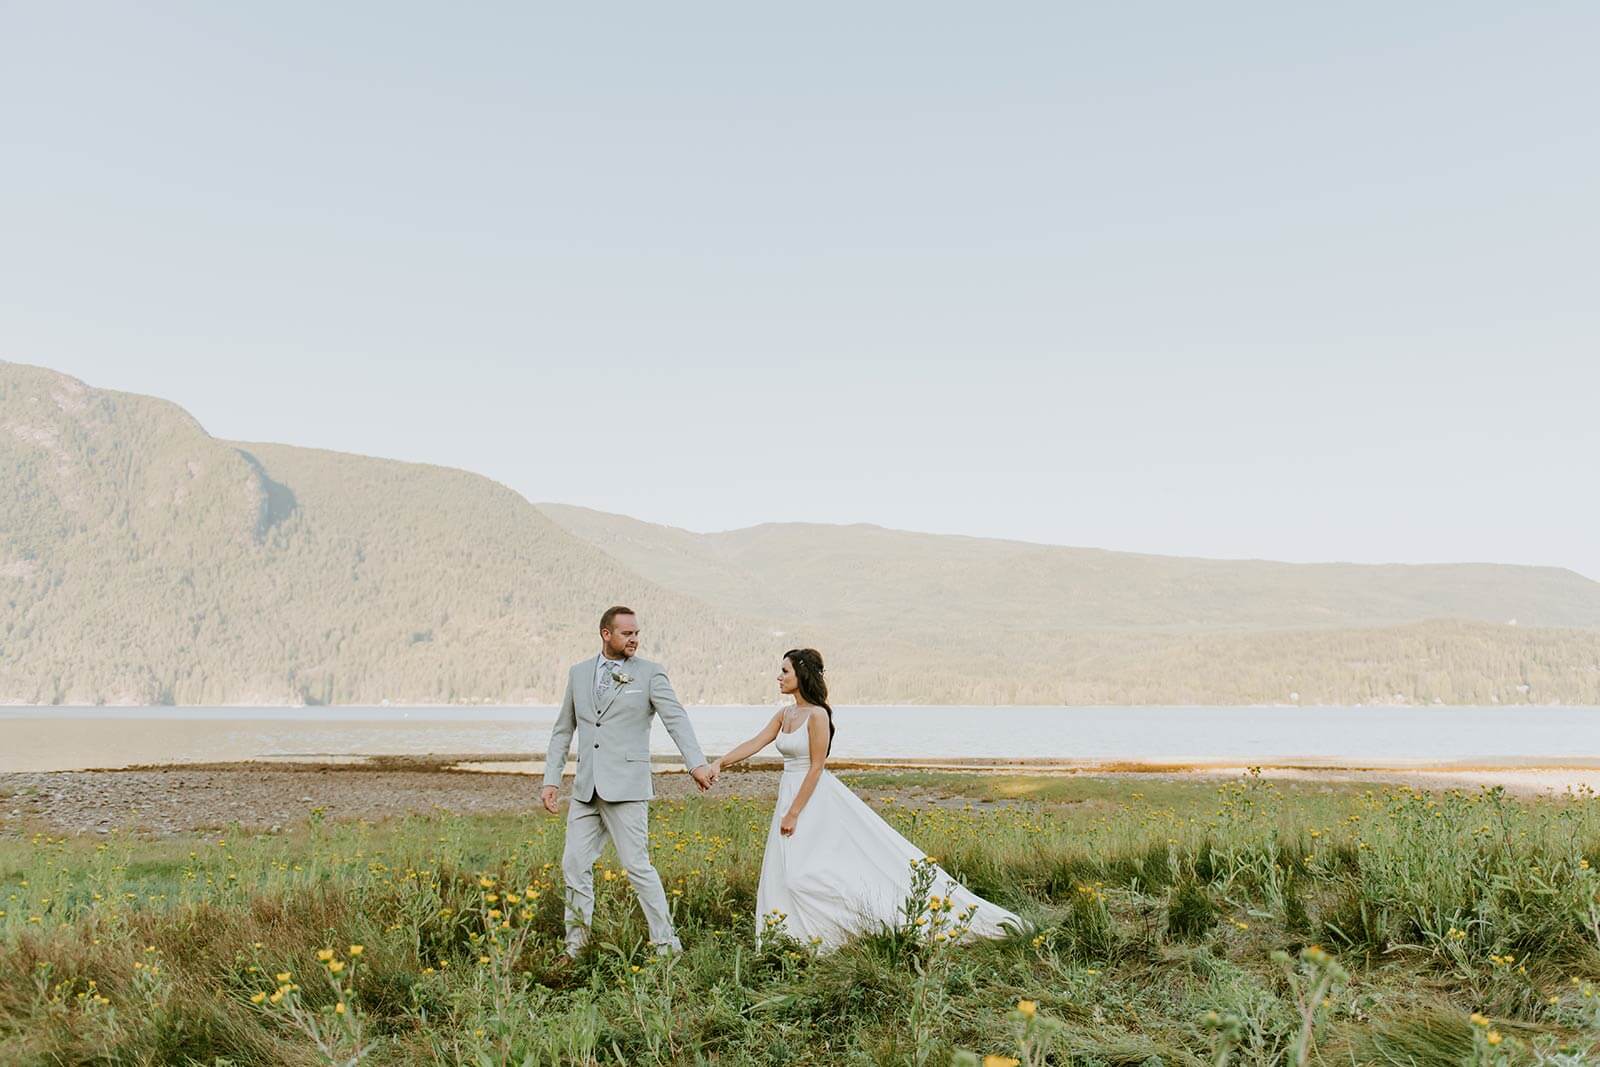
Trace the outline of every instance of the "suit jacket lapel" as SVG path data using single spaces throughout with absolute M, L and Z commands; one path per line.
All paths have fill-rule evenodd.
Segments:
M 589 704 L 591 714 L 595 713 L 595 703 L 593 663 L 592 659 L 589 663 L 589 669 L 585 670 L 578 668 L 581 676 L 585 676 L 587 680 L 574 686 L 578 693 L 576 701 Z

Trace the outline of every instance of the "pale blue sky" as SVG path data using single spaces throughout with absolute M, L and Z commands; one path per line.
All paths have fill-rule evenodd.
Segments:
M 0 356 L 182 403 L 217 437 L 281 441 L 472 468 L 525 493 L 701 530 L 778 520 L 854 522 L 1166 553 L 1315 560 L 1483 560 L 1560 564 L 1600 579 L 1600 298 L 1599 7 L 1591 3 L 1121 4 L 32 4 L 0 3 Z

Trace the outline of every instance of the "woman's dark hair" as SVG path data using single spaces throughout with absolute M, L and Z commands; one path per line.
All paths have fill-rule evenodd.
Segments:
M 829 741 L 828 752 L 831 753 L 831 746 L 835 730 L 832 710 L 827 700 L 828 691 L 824 675 L 824 664 L 821 655 L 814 648 L 791 649 L 783 655 L 794 669 L 801 697 L 809 704 L 823 707 L 828 715 L 829 727 Z

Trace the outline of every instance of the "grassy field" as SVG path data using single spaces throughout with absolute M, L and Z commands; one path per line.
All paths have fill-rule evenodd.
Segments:
M 574 965 L 559 957 L 561 820 L 539 816 L 418 818 L 377 825 L 325 823 L 316 811 L 290 833 L 138 841 L 116 837 L 0 837 L 0 1063 L 9 1064 L 1067 1063 L 1088 1065 L 1271 1064 L 1594 1064 L 1600 1058 L 1600 802 L 1592 795 L 1518 802 L 1497 792 L 1432 794 L 1243 779 L 1228 784 L 878 772 L 844 776 L 859 785 L 936 791 L 940 805 L 884 804 L 885 815 L 976 891 L 1026 915 L 1038 929 L 1009 941 L 957 945 L 934 934 L 953 920 L 920 899 L 904 924 L 823 956 L 801 943 L 755 940 L 754 891 L 770 808 L 766 802 L 707 799 L 657 804 L 652 816 L 654 848 L 688 952 L 665 963 L 648 954 L 642 919 L 612 856 L 602 859 L 594 946 Z

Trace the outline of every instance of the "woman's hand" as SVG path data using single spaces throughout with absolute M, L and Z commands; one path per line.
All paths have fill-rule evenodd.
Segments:
M 720 776 L 722 769 L 722 763 L 720 759 L 716 759 L 711 761 L 708 766 L 709 773 L 713 781 Z
M 780 834 L 785 837 L 792 836 L 795 830 L 797 819 L 797 814 L 790 812 L 785 814 L 780 823 Z

